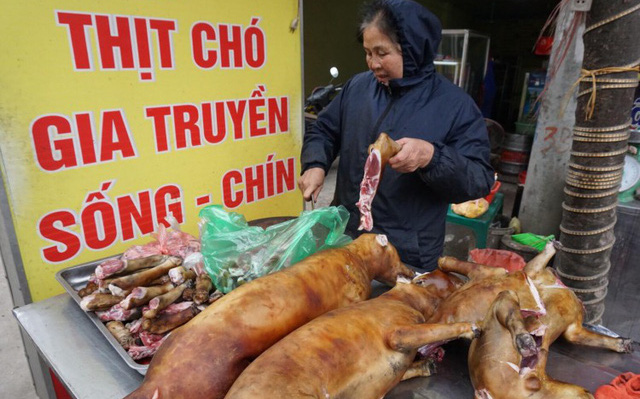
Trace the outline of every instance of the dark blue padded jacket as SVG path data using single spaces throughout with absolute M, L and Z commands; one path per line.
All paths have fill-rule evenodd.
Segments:
M 388 4 L 401 29 L 399 35 L 403 59 L 403 78 L 391 80 L 387 86 L 378 83 L 371 71 L 359 74 L 350 79 L 339 94 L 319 116 L 313 128 L 305 134 L 301 158 L 303 172 L 312 167 L 321 167 L 328 171 L 333 161 L 339 156 L 335 203 L 344 205 L 351 213 L 347 229 L 351 235 L 358 235 L 359 213 L 356 204 L 359 198 L 359 186 L 363 176 L 368 146 L 375 141 L 380 132 L 386 132 L 393 139 L 408 137 L 426 140 L 434 145 L 436 151 L 429 165 L 412 173 L 399 173 L 387 166 L 372 204 L 373 232 L 385 233 L 405 263 L 428 270 L 434 269 L 443 249 L 446 213 L 448 204 L 479 198 L 488 194 L 495 178 L 489 162 L 490 147 L 485 122 L 477 106 L 466 93 L 436 72 L 433 62 L 441 37 L 441 26 L 437 17 L 420 5 L 410 0 L 389 0 Z

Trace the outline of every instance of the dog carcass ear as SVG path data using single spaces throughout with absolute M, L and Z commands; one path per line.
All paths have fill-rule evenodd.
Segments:
M 383 247 L 386 247 L 388 244 L 388 239 L 386 235 L 382 234 L 378 234 L 377 236 L 376 234 L 376 240 L 379 245 Z

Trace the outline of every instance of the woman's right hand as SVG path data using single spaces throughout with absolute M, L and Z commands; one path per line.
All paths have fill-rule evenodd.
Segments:
M 302 193 L 305 201 L 313 200 L 313 202 L 316 202 L 319 194 L 323 186 L 324 181 L 325 177 L 325 172 L 323 168 L 317 167 L 312 168 L 308 169 L 299 177 L 298 182 L 298 186 Z

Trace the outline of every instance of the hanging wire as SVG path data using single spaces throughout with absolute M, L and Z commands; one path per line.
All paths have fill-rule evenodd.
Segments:
M 586 12 L 572 12 L 572 18 L 559 43 L 554 43 L 558 55 L 554 61 L 547 75 L 547 82 L 539 96 L 537 97 L 536 102 L 541 102 L 544 98 L 548 89 L 555 78 L 566 57 L 580 26 L 586 21 Z M 570 0 L 563 0 L 557 4 L 544 25 L 539 36 L 540 37 L 544 34 L 545 30 L 549 29 L 549 26 L 553 25 L 553 31 L 555 34 L 557 20 L 560 10 L 564 7 L 568 7 Z M 561 116 L 564 109 L 561 108 Z

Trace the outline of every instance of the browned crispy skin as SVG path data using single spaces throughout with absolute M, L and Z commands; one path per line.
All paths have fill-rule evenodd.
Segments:
M 82 298 L 81 304 L 81 308 L 86 311 L 92 311 L 105 310 L 110 308 L 124 299 L 123 297 L 113 295 L 105 293 L 93 293 Z
M 209 301 L 209 294 L 213 287 L 213 284 L 208 274 L 204 273 L 196 277 L 196 281 L 195 292 L 193 298 L 195 303 L 199 305 Z
M 109 331 L 116 339 L 124 349 L 128 349 L 131 346 L 135 344 L 135 340 L 130 332 L 124 325 L 121 321 L 110 321 L 106 323 L 106 326 Z
M 91 294 L 98 290 L 99 286 L 96 282 L 92 281 L 88 282 L 86 286 L 78 291 L 78 296 L 82 298 Z
M 380 297 L 328 312 L 292 332 L 259 356 L 238 378 L 224 399 L 279 399 L 344 398 L 379 399 L 398 383 L 412 364 L 418 348 L 426 344 L 462 337 L 473 338 L 475 329 L 469 323 L 447 324 L 424 324 L 425 316 L 429 316 L 441 300 L 456 289 L 455 277 L 450 278 L 443 272 L 437 271 L 428 275 L 417 277 L 414 283 L 400 283 Z M 426 367 L 420 375 L 427 375 L 431 368 Z
M 561 335 L 571 343 L 603 348 L 622 353 L 631 351 L 631 341 L 624 338 L 614 338 L 596 333 L 582 327 L 583 313 L 582 304 L 573 292 L 561 284 L 551 269 L 546 267 L 555 252 L 552 244 L 548 244 L 545 250 L 528 263 L 523 271 L 508 273 L 503 270 L 450 258 L 441 259 L 438 266 L 444 271 L 454 271 L 470 277 L 470 281 L 443 301 L 428 322 L 434 323 L 471 322 L 479 323 L 483 331 L 482 343 L 474 344 L 470 353 L 470 370 L 476 377 L 474 385 L 477 389 L 487 388 L 494 398 L 547 398 L 591 397 L 578 395 L 583 391 L 579 386 L 577 392 L 572 390 L 575 386 L 549 380 L 545 372 L 549 346 Z M 547 327 L 541 342 L 539 359 L 533 374 L 526 381 L 526 391 L 516 372 L 491 372 L 492 365 L 486 360 L 489 355 L 495 362 L 505 361 L 512 362 L 517 355 L 512 347 L 505 347 L 506 343 L 514 341 L 506 319 L 495 316 L 506 306 L 515 307 L 504 293 L 498 304 L 491 306 L 502 291 L 509 291 L 511 296 L 517 299 L 517 310 L 544 310 L 543 314 L 526 318 L 526 330 L 531 332 L 542 326 Z M 537 306 L 533 292 L 537 292 L 543 307 Z M 502 389 L 511 384 L 520 388 Z M 535 288 L 530 289 L 527 278 Z M 496 323 L 503 326 L 500 331 Z M 478 353 L 476 348 L 482 348 Z M 563 393 L 571 392 L 568 396 Z
M 171 280 L 169 276 L 168 275 L 164 275 L 154 280 L 147 285 L 149 286 L 153 286 L 164 285 L 171 282 Z
M 193 301 L 194 293 L 195 295 L 195 289 L 194 287 L 190 287 L 185 289 L 182 294 L 182 300 L 185 301 Z
M 142 326 L 144 330 L 154 334 L 163 334 L 176 328 L 184 324 L 193 318 L 197 313 L 196 307 L 192 305 L 192 306 L 178 312 L 172 313 L 162 313 L 153 319 L 144 318 Z
M 378 137 L 374 143 L 369 146 L 368 151 L 370 154 L 373 149 L 377 149 L 381 155 L 381 172 L 383 171 L 388 163 L 389 159 L 391 158 L 399 152 L 401 148 L 401 146 L 389 137 L 386 133 L 382 132 Z
M 412 276 L 413 272 L 401 263 L 395 249 L 390 244 L 381 246 L 375 234 L 365 234 L 343 248 L 321 251 L 286 269 L 260 278 L 241 286 L 219 299 L 185 325 L 173 331 L 153 358 L 142 385 L 127 398 L 151 398 L 156 390 L 161 398 L 221 399 L 244 368 L 262 352 L 291 331 L 327 311 L 366 299 L 371 293 L 371 279 L 375 278 L 386 283 L 394 283 L 399 274 Z
M 582 304 L 572 291 L 562 285 L 552 270 L 546 266 L 556 252 L 550 242 L 544 250 L 527 264 L 523 271 L 508 273 L 503 269 L 447 258 L 439 259 L 439 269 L 456 272 L 470 277 L 470 281 L 443 301 L 428 322 L 435 323 L 460 322 L 472 322 L 481 323 L 499 293 L 507 290 L 515 292 L 519 299 L 519 308 L 530 310 L 537 308 L 536 301 L 527 283 L 527 278 L 535 286 L 546 309 L 546 325 L 550 328 L 545 336 L 548 346 L 561 334 L 570 342 L 589 346 L 605 348 L 622 353 L 631 351 L 630 340 L 622 338 L 613 338 L 592 332 L 582 327 L 583 313 Z
M 470 376 L 475 389 L 477 398 L 481 398 L 480 392 L 488 393 L 494 399 L 593 399 L 592 395 L 583 387 L 554 380 L 546 375 L 545 369 L 548 347 L 544 343 L 540 349 L 538 363 L 529 371 L 520 373 L 512 367 L 520 367 L 523 356 L 528 356 L 535 352 L 536 345 L 529 332 L 549 319 L 534 322 L 533 318 L 524 319 L 521 314 L 517 295 L 512 291 L 502 291 L 493 303 L 483 321 L 483 334 L 471 344 L 469 355 L 469 366 Z M 549 331 L 553 335 L 555 331 Z

